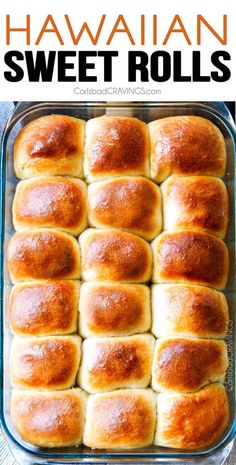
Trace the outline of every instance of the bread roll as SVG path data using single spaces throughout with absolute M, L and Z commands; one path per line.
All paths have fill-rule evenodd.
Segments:
M 177 284 L 168 285 L 168 284 L 152 285 L 152 332 L 156 337 L 167 336 L 181 336 L 215 338 L 219 338 L 223 339 L 226 335 L 229 319 L 229 315 L 227 301 L 224 294 L 209 288 L 197 285 Z
M 79 367 L 81 352 L 81 340 L 79 336 L 62 336 L 64 337 L 50 336 L 52 337 L 32 338 L 14 338 L 11 347 L 10 367 L 11 377 L 11 382 L 14 388 L 24 389 L 28 388 L 38 389 L 57 390 L 69 388 L 75 384 L 75 380 Z
M 159 234 L 162 224 L 161 196 L 159 188 L 150 180 L 140 177 L 123 177 L 111 179 L 91 184 L 88 190 L 88 212 L 90 225 L 99 228 L 105 228 L 110 227 L 119 228 L 138 235 L 147 240 L 151 240 Z
M 175 116 L 152 121 L 149 125 L 151 149 L 151 178 L 159 183 L 163 181 L 172 174 L 185 175 L 209 175 L 223 177 L 226 169 L 226 148 L 223 136 L 219 129 L 210 121 L 201 117 L 189 115 L 190 116 Z
M 88 396 L 88 401 L 85 428 L 83 442 L 86 446 L 99 449 L 126 449 L 144 447 L 149 445 L 153 442 L 156 414 L 155 410 L 156 402 L 156 397 L 150 389 L 129 389 Z
M 221 179 L 208 176 L 188 176 L 190 177 L 171 176 L 163 183 L 161 187 L 163 195 L 163 206 L 164 230 L 194 229 L 201 230 L 215 235 L 223 239 L 226 233 L 228 220 L 228 197 L 225 185 Z
M 13 206 L 13 221 L 15 229 L 19 230 L 26 227 L 36 228 L 45 227 L 52 227 L 69 233 L 76 236 L 87 226 L 86 185 L 83 181 L 75 178 L 51 177 L 39 177 L 28 180 L 22 181 L 17 185 Z
M 150 330 L 151 323 L 150 302 L 150 291 L 147 286 L 139 284 L 121 284 L 83 283 L 80 290 L 79 311 L 79 332 L 84 338 L 88 337 L 125 336 L 131 335 L 137 333 L 142 333 Z
M 104 116 L 91 119 L 87 122 L 86 129 L 85 162 L 85 173 L 88 183 L 113 176 L 132 175 L 140 175 L 149 176 L 149 137 L 147 125 L 140 120 L 130 117 L 111 117 Z
M 78 384 L 86 391 L 90 393 L 95 393 L 129 387 L 145 388 L 149 385 L 151 376 L 151 365 L 155 338 L 149 334 L 117 338 L 116 337 L 108 338 L 91 338 L 84 341 L 82 348 L 82 359 L 78 379 Z
M 219 381 L 223 383 L 228 365 L 227 349 L 224 341 L 214 340 L 200 339 L 177 337 L 171 337 L 167 338 L 161 338 L 157 340 L 154 353 L 152 372 L 152 388 L 156 391 L 179 392 L 177 393 L 193 392 L 198 390 L 202 387 L 210 382 L 214 382 Z
M 79 283 L 71 281 L 46 281 L 42 282 L 18 284 L 14 286 L 11 292 L 8 310 L 11 329 L 13 333 L 19 336 L 24 336 L 60 335 L 78 332 L 77 331 L 78 301 L 79 293 Z
M 64 115 L 52 114 L 35 119 L 26 125 L 20 132 L 16 138 L 14 146 L 14 167 L 17 179 L 25 179 L 42 175 L 65 175 L 79 177 L 83 177 L 83 156 L 85 132 L 85 122 L 79 119 Z
M 101 230 L 89 229 L 82 233 L 79 239 L 80 243 L 82 258 L 82 276 L 84 281 L 117 281 L 123 283 L 140 283 L 148 281 L 151 277 L 152 265 L 152 257 L 150 245 L 142 239 L 132 234 L 113 229 L 107 230 Z
M 11 401 L 11 417 L 15 428 L 22 439 L 36 446 L 49 448 L 79 445 L 82 441 L 85 419 L 86 404 L 87 396 L 81 389 L 72 389 L 71 390 L 56 392 L 45 392 L 25 390 L 13 390 Z
M 11 279 L 13 283 L 24 281 L 28 281 L 40 279 L 76 279 L 80 277 L 80 252 L 78 243 L 75 238 L 65 233 L 51 229 L 27 229 L 14 234 L 10 241 L 8 248 L 8 266 Z
M 198 449 L 207 446 L 220 437 L 229 422 L 229 409 L 227 397 L 224 387 L 219 384 L 211 384 L 198 392 L 191 394 L 180 395 L 168 394 L 159 394 L 157 400 L 157 426 L 154 445 L 174 448 L 189 449 Z
M 153 283 L 160 283 L 177 282 L 199 284 L 215 288 L 220 290 L 225 288 L 228 275 L 228 251 L 225 243 L 221 240 L 213 236 L 206 233 L 195 231 L 186 230 L 175 232 L 165 232 L 158 236 L 152 243 L 154 264 Z

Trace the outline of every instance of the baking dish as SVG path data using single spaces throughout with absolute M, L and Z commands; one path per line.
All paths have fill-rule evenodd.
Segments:
M 2 141 L 1 160 L 1 206 L 2 216 L 1 239 L 2 254 L 1 263 L 1 297 L 2 307 L 1 346 L 2 350 L 1 391 L 1 413 L 3 429 L 7 440 L 16 457 L 19 464 L 82 463 L 155 463 L 179 463 L 184 460 L 189 463 L 216 464 L 221 464 L 230 451 L 236 429 L 235 416 L 235 388 L 234 381 L 235 366 L 234 311 L 236 299 L 235 244 L 235 144 L 236 140 L 232 122 L 225 106 L 221 103 L 217 104 L 197 103 L 115 103 L 94 103 L 22 102 L 17 107 L 8 124 Z M 60 449 L 39 449 L 21 440 L 14 429 L 9 415 L 10 387 L 8 363 L 11 337 L 7 316 L 7 308 L 10 290 L 12 285 L 8 273 L 6 259 L 6 249 L 10 238 L 13 233 L 11 210 L 15 187 L 17 182 L 13 169 L 13 146 L 15 138 L 22 127 L 32 120 L 51 113 L 59 113 L 66 114 L 87 120 L 105 114 L 109 115 L 134 116 L 148 122 L 162 117 L 186 114 L 193 114 L 207 118 L 219 127 L 225 137 L 227 148 L 227 173 L 224 180 L 228 190 L 230 202 L 228 234 L 226 240 L 230 255 L 230 274 L 225 294 L 228 300 L 230 312 L 230 324 L 228 330 L 227 341 L 230 363 L 225 385 L 228 393 L 230 405 L 230 423 L 221 438 L 209 447 L 195 451 L 189 451 L 170 449 L 153 446 L 147 448 L 127 451 L 98 451 L 89 449 L 83 446 Z

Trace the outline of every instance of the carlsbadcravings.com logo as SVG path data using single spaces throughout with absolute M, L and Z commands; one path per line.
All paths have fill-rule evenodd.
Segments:
M 122 53 L 126 53 L 126 60 L 127 66 L 121 70 L 128 82 L 165 82 L 171 80 L 175 82 L 225 82 L 229 80 L 231 75 L 230 66 L 231 55 L 226 49 L 228 43 L 227 30 L 228 16 L 223 14 L 220 20 L 221 24 L 212 24 L 210 20 L 199 14 L 194 17 L 195 27 L 194 33 L 190 34 L 187 26 L 178 14 L 174 15 L 161 38 L 158 26 L 160 19 L 159 15 L 141 15 L 132 19 L 139 25 L 137 35 L 137 26 L 134 33 L 128 19 L 123 15 L 119 14 L 113 22 L 106 13 L 99 17 L 97 27 L 91 26 L 88 21 L 72 24 L 72 19 L 67 13 L 59 18 L 48 14 L 40 25 L 31 14 L 19 19 L 13 15 L 6 15 L 5 22 L 5 31 L 6 45 L 9 50 L 4 55 L 4 78 L 9 82 L 19 82 L 24 79 L 30 82 L 51 82 L 55 80 L 59 82 L 113 82 L 113 67 L 120 57 L 121 50 L 112 50 L 113 44 L 120 37 L 125 38 L 127 42 L 127 50 L 122 49 Z M 45 37 L 49 39 L 53 37 L 56 41 L 60 50 L 39 50 Z M 180 50 L 168 51 L 169 42 L 177 37 L 181 37 L 183 46 Z M 203 33 L 214 40 L 217 49 L 210 54 L 203 39 Z M 18 37 L 24 37 L 25 50 L 16 47 Z M 210 71 L 207 73 L 202 70 L 202 62 L 208 60 Z M 82 50 L 84 40 L 90 44 L 89 50 Z M 191 50 L 191 57 L 186 59 L 183 52 Z M 183 72 L 183 62 L 188 63 L 188 72 Z M 146 49 L 151 47 L 157 47 L 151 54 Z

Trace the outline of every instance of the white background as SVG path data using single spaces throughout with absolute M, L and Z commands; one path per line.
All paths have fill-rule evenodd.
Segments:
M 206 100 L 235 100 L 236 95 L 236 42 L 235 38 L 236 22 L 236 0 L 118 0 L 42 0 L 38 1 L 30 0 L 2 0 L 0 15 L 0 100 L 57 100 L 84 101 L 93 100 L 128 101 L 151 100 L 155 101 Z M 4 78 L 4 71 L 9 70 L 4 61 L 4 54 L 10 50 L 67 50 L 119 50 L 119 58 L 113 58 L 113 83 L 103 83 L 103 60 L 95 57 L 96 69 L 90 73 L 98 76 L 98 83 L 82 83 L 78 82 L 58 83 L 56 68 L 52 83 L 28 83 L 26 72 L 24 80 L 18 83 L 9 83 Z M 193 50 L 201 50 L 202 58 L 202 70 L 205 75 L 215 70 L 210 60 L 211 55 L 214 51 L 223 49 L 228 51 L 231 55 L 231 62 L 225 62 L 231 69 L 231 79 L 225 83 L 217 83 L 213 81 L 206 83 L 175 83 L 171 80 L 164 83 L 156 83 L 150 79 L 149 83 L 128 83 L 128 50 L 142 50 L 148 53 L 163 49 L 170 53 L 174 50 L 182 50 L 184 64 L 183 69 L 186 74 L 191 74 L 191 59 Z M 222 14 L 228 14 L 228 46 L 222 46 L 210 32 L 204 29 L 202 46 L 198 46 L 196 42 L 196 19 L 198 13 L 202 15 L 222 35 Z M 98 45 L 93 46 L 85 33 L 79 44 L 74 46 L 70 37 L 64 17 L 65 13 L 69 15 L 73 27 L 77 35 L 84 21 L 87 21 L 92 31 L 96 32 L 102 13 L 107 15 Z M 5 34 L 6 29 L 5 18 L 7 14 L 11 15 L 12 27 L 24 27 L 26 22 L 26 14 L 31 14 L 31 45 L 25 46 L 26 33 L 11 33 L 11 45 L 7 46 Z M 65 42 L 65 46 L 59 45 L 55 34 L 45 34 L 40 46 L 35 46 L 35 41 L 48 14 L 52 14 L 55 21 Z M 131 45 L 126 34 L 117 34 L 109 47 L 105 45 L 116 19 L 119 14 L 123 14 L 128 24 L 137 45 Z M 167 46 L 161 45 L 175 14 L 179 14 L 189 35 L 193 46 L 188 46 L 182 34 L 172 34 Z M 144 88 L 152 91 L 153 95 L 129 95 L 113 94 L 113 89 L 128 88 Z M 146 14 L 146 46 L 140 46 L 140 14 Z M 152 46 L 152 18 L 154 14 L 158 15 L 158 45 Z M 96 94 L 86 94 L 87 89 L 95 88 Z M 76 69 L 67 73 L 77 74 Z M 103 90 L 108 88 L 108 94 Z M 103 93 L 99 94 L 101 88 Z

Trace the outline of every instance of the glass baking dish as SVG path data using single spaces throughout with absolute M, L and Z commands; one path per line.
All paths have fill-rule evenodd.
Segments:
M 235 322 L 234 311 L 236 300 L 235 241 L 235 146 L 236 138 L 232 119 L 224 103 L 194 103 L 99 103 L 21 102 L 17 106 L 8 124 L 3 137 L 1 149 L 1 209 L 2 213 L 1 238 L 1 304 L 2 309 L 1 330 L 2 367 L 1 374 L 1 417 L 4 434 L 19 465 L 35 464 L 98 463 L 166 463 L 171 464 L 185 462 L 192 464 L 198 463 L 205 464 L 222 464 L 232 448 L 233 438 L 236 432 L 235 411 L 235 349 L 234 326 Z M 153 446 L 141 449 L 120 451 L 92 450 L 83 446 L 58 449 L 40 449 L 22 441 L 15 431 L 10 418 L 9 409 L 11 388 L 9 378 L 9 369 L 8 365 L 11 336 L 8 322 L 7 309 L 9 294 L 12 286 L 7 269 L 6 251 L 9 240 L 14 231 L 12 223 L 11 210 L 15 187 L 17 182 L 13 168 L 13 145 L 16 136 L 23 126 L 34 119 L 52 113 L 58 113 L 71 115 L 85 120 L 106 114 L 108 115 L 135 116 L 146 122 L 164 117 L 177 115 L 190 114 L 201 116 L 210 120 L 219 127 L 225 137 L 227 148 L 227 173 L 224 180 L 228 190 L 230 202 L 228 234 L 226 240 L 230 255 L 230 269 L 229 278 L 225 294 L 228 300 L 230 312 L 230 324 L 228 329 L 227 342 L 230 363 L 225 383 L 230 405 L 230 422 L 224 434 L 210 447 L 190 452 Z

